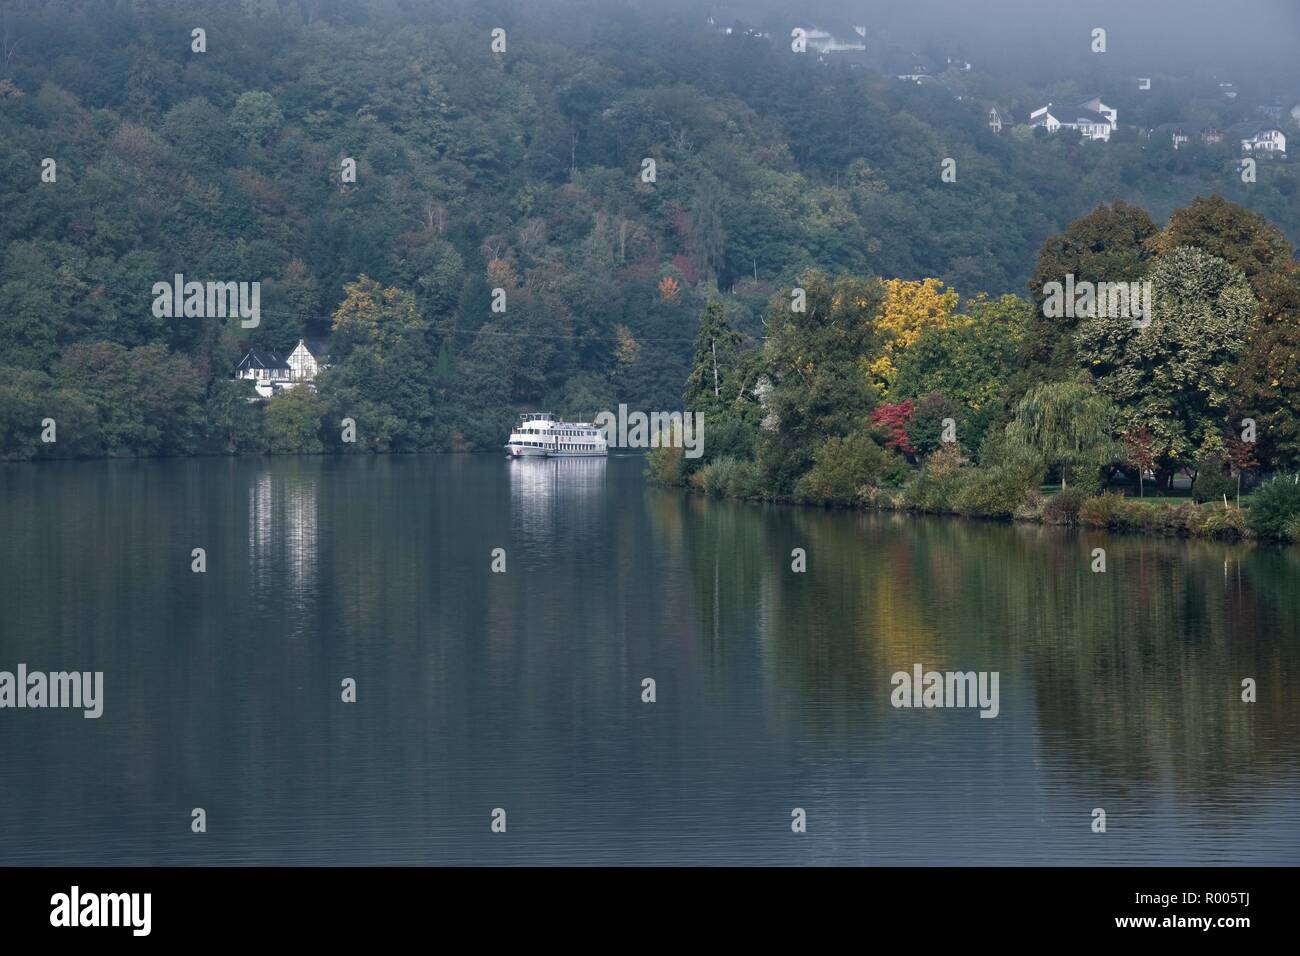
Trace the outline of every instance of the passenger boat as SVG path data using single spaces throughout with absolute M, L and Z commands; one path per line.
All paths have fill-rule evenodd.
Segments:
M 505 446 L 510 457 L 582 457 L 607 456 L 607 443 L 603 432 L 591 423 L 561 421 L 552 413 L 523 413 Z

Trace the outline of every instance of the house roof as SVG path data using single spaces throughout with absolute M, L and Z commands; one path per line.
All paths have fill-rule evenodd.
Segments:
M 1282 132 L 1280 128 L 1273 124 L 1265 124 L 1244 122 L 1235 125 L 1227 131 L 1230 134 L 1244 139 L 1257 137 L 1261 134 L 1269 132 Z
M 1095 124 L 1109 125 L 1110 121 L 1108 117 L 1096 111 L 1081 107 L 1068 112 L 1069 116 L 1074 117 L 1073 122 L 1085 122 Z
M 252 348 L 235 368 L 240 369 L 251 368 L 276 369 L 289 369 L 288 362 L 273 351 Z
M 318 360 L 329 357 L 329 344 L 327 340 L 315 338 L 305 338 L 301 340 L 309 352 Z

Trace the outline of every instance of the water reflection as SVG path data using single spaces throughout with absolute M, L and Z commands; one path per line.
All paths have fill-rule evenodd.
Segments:
M 1134 799 L 1146 814 L 1173 796 L 1207 814 L 1231 806 L 1234 822 L 1255 814 L 1258 822 L 1297 802 L 1300 714 L 1289 689 L 1300 676 L 1300 640 L 1296 617 L 1300 559 L 1296 549 L 1080 533 L 1051 528 L 773 508 L 691 498 L 656 497 L 652 509 L 654 531 L 688 555 L 699 646 L 717 672 L 727 673 L 748 657 L 754 634 L 774 705 L 825 738 L 847 729 L 861 741 L 891 741 L 893 747 L 926 747 L 935 766 L 1029 782 L 1023 761 L 1033 758 L 1054 790 L 1078 801 Z M 1002 680 L 1002 716 L 995 721 L 968 721 L 953 713 L 916 714 L 888 707 L 889 675 L 919 662 L 935 670 L 998 670 Z M 808 552 L 808 573 L 792 573 L 790 553 L 796 546 Z M 1249 676 L 1259 684 L 1259 703 L 1243 703 L 1241 681 Z M 1107 549 L 1107 573 L 1091 572 L 1092 548 Z
M 506 464 L 509 474 L 511 506 L 515 529 L 532 545 L 544 542 L 558 534 L 588 536 L 599 526 L 599 505 L 605 491 L 607 458 L 601 457 L 579 458 L 550 458 L 531 457 L 510 459 Z
M 319 472 L 317 468 L 292 461 L 275 470 L 264 470 L 249 475 L 247 520 L 248 570 L 259 603 L 288 603 L 293 612 L 288 622 L 292 636 L 299 636 L 311 626 L 310 613 L 314 607 L 318 573 L 318 498 Z

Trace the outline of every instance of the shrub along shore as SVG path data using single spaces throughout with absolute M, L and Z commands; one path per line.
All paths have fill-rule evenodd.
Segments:
M 871 510 L 1023 522 L 1165 536 L 1300 543 L 1300 484 L 1295 476 L 1280 476 L 1259 486 L 1243 505 L 1236 504 L 1232 492 L 1224 492 L 1218 500 L 1198 500 L 1194 497 L 1137 497 L 1116 489 L 1094 494 L 1073 486 L 1048 492 L 1015 481 L 1017 468 L 1024 465 L 1005 461 L 988 467 L 962 466 L 953 455 L 926 462 L 912 480 L 896 488 L 873 485 L 815 489 L 805 486 L 800 494 L 785 496 L 764 495 L 757 464 L 726 457 L 702 467 L 684 482 L 663 473 L 674 456 L 660 451 L 651 456 L 649 476 L 656 484 L 684 487 L 707 496 L 855 510 Z

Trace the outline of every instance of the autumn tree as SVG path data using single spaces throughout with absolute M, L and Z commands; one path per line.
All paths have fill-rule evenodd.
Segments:
M 1140 497 L 1144 497 L 1144 483 L 1145 473 L 1155 467 L 1158 457 L 1155 445 L 1155 438 L 1149 430 L 1144 428 L 1126 430 L 1121 436 L 1124 452 L 1124 460 L 1138 471 Z
M 945 325 L 926 328 L 911 347 L 901 355 L 891 397 L 897 400 L 908 398 L 919 399 L 937 392 L 959 403 L 966 446 L 978 448 L 992 423 L 1004 421 L 1013 394 L 1012 385 L 1018 365 L 1018 350 L 1033 320 L 1031 303 L 1018 296 L 1006 295 L 992 300 L 981 294 L 962 303 L 960 312 L 953 314 Z
M 878 350 L 864 359 L 865 368 L 872 382 L 882 394 L 889 394 L 897 375 L 897 364 L 906 350 L 913 346 L 926 330 L 945 327 L 958 301 L 957 291 L 945 289 L 942 281 L 933 277 L 917 281 L 894 279 L 885 281 L 885 298 L 875 322 L 880 339 Z
M 1255 456 L 1255 444 L 1241 439 L 1237 435 L 1230 432 L 1224 438 L 1225 458 L 1236 481 L 1236 505 L 1240 508 L 1242 474 L 1249 471 L 1259 466 L 1259 462 Z
M 870 423 L 883 435 L 883 445 L 886 449 L 898 451 L 907 456 L 914 456 L 918 451 L 910 442 L 907 429 L 914 411 L 915 403 L 910 399 L 899 403 L 882 405 L 873 410 L 870 417 Z
M 680 301 L 680 284 L 671 276 L 664 276 L 658 284 L 658 291 L 661 301 L 666 303 L 675 304 Z
M 641 352 L 641 345 L 636 339 L 627 325 L 620 323 L 615 326 L 615 339 L 616 343 L 615 356 L 616 364 L 621 367 L 626 367 L 636 362 Z

